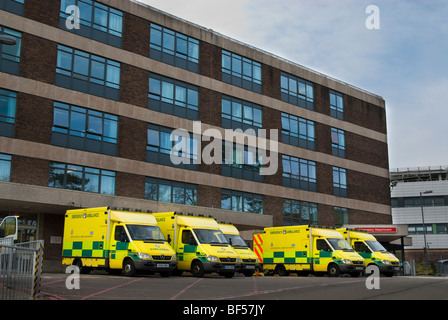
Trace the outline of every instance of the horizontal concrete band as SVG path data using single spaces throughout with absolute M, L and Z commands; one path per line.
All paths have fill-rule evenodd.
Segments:
M 251 102 L 287 113 L 296 115 L 307 119 L 334 127 L 385 143 L 387 143 L 387 135 L 373 130 L 369 129 L 319 113 L 295 106 L 273 98 L 253 92 L 204 76 L 165 64 L 152 59 L 117 48 L 74 34 L 28 19 L 4 11 L 0 11 L 0 18 L 5 26 L 16 30 L 34 35 L 63 45 L 72 46 L 75 44 L 77 49 L 81 50 L 117 61 L 172 78 L 227 95 Z M 368 102 L 369 95 L 363 95 L 364 100 Z M 337 87 L 337 91 L 343 92 L 342 88 Z M 121 1 L 124 3 L 131 3 L 126 1 Z M 356 96 L 350 90 L 352 96 Z M 324 84 L 328 87 L 328 82 Z
M 193 121 L 161 113 L 129 104 L 110 100 L 76 91 L 71 90 L 37 81 L 3 73 L 0 73 L 0 87 L 5 89 L 12 90 L 53 100 L 66 103 L 127 117 L 172 128 L 183 128 L 193 133 Z M 343 168 L 385 178 L 389 178 L 389 173 L 387 169 L 337 157 L 327 154 L 308 150 L 278 142 L 278 153 L 298 157 L 317 162 L 324 163 Z M 209 129 L 215 129 L 221 132 L 223 138 L 225 138 L 225 129 L 202 123 L 202 131 Z M 269 142 L 265 145 L 269 146 Z
M 14 183 L 0 182 L 0 205 L 3 207 L 13 208 L 19 212 L 22 210 L 32 210 L 33 212 L 50 213 L 61 213 L 68 207 L 76 208 L 79 207 L 101 207 L 105 206 L 145 210 L 152 210 L 152 212 L 169 212 L 174 211 L 178 212 L 211 215 L 217 220 L 226 222 L 230 220 L 236 225 L 244 229 L 269 227 L 273 225 L 273 216 L 224 210 L 217 208 L 200 207 L 183 205 L 179 204 L 159 202 L 148 200 L 116 196 L 103 195 L 94 193 L 85 192 L 22 184 Z
M 251 193 L 281 198 L 305 201 L 340 207 L 391 215 L 391 207 L 387 205 L 383 205 L 359 200 L 336 197 L 331 195 L 300 190 L 275 185 L 258 183 L 250 181 L 226 177 L 207 173 L 174 168 L 145 162 L 64 148 L 22 140 L 0 137 L 0 153 L 4 153 L 9 154 L 58 162 L 67 163 L 108 170 L 176 181 L 233 190 L 237 190 Z

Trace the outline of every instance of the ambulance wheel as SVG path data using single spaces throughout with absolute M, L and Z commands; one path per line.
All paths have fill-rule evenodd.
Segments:
M 290 274 L 290 273 L 283 264 L 280 264 L 276 266 L 275 271 L 279 276 L 289 276 Z
M 332 263 L 334 264 L 330 264 L 328 268 L 328 275 L 331 277 L 337 277 L 340 275 L 340 271 L 339 267 L 336 264 Z
M 134 276 L 136 273 L 136 269 L 132 259 L 126 259 L 123 264 L 123 274 L 126 276 Z
M 81 274 L 86 274 L 90 273 L 91 269 L 90 267 L 84 267 L 82 264 L 82 260 L 80 259 L 76 259 L 73 264 L 77 267 L 78 267 L 80 275 Z
M 205 271 L 203 265 L 200 261 L 193 261 L 191 269 L 191 272 L 194 277 L 202 277 L 205 273 Z

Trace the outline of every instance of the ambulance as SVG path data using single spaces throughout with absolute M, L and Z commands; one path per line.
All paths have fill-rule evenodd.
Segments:
M 242 264 L 239 272 L 249 277 L 253 275 L 255 271 L 258 267 L 259 261 L 255 254 L 248 246 L 242 238 L 238 230 L 234 225 L 226 223 L 219 223 L 219 227 L 222 232 L 229 243 L 240 257 L 242 261 Z
M 154 213 L 158 224 L 164 235 L 175 251 L 177 258 L 177 269 L 174 274 L 180 275 L 185 271 L 191 272 L 196 277 L 201 277 L 205 274 L 210 273 L 217 273 L 228 278 L 233 277 L 240 268 L 241 264 L 241 260 L 239 256 L 230 245 L 220 229 L 216 220 L 211 217 L 189 215 L 175 212 L 170 212 L 166 213 Z
M 160 273 L 161 276 L 166 277 L 175 269 L 177 264 L 175 252 L 168 244 L 158 226 L 155 218 L 152 214 L 106 207 L 70 210 L 66 211 L 63 240 L 62 264 L 67 265 L 77 265 L 82 273 L 87 273 L 94 269 L 104 269 L 112 273 L 122 273 L 127 276 L 133 276 L 138 272 Z
M 350 247 L 348 243 L 337 230 L 333 229 L 314 227 L 306 225 L 298 225 L 296 226 L 289 226 L 265 228 L 263 232 L 254 234 L 254 251 L 262 264 L 265 273 L 286 276 L 292 272 L 301 275 L 313 274 L 318 276 L 326 274 L 333 277 L 338 276 L 343 273 L 347 273 L 353 276 L 357 276 L 361 275 L 365 268 L 364 259 Z
M 345 228 L 337 229 L 350 244 L 358 254 L 363 257 L 367 266 L 372 265 L 376 265 L 385 276 L 391 277 L 400 270 L 400 261 L 393 254 L 388 252 L 376 239 L 375 237 L 367 232 L 359 230 L 354 230 Z

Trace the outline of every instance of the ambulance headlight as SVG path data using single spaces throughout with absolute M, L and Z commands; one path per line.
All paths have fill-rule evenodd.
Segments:
M 217 256 L 207 255 L 206 258 L 211 262 L 218 262 L 220 261 L 218 257 Z
M 177 259 L 176 254 L 174 254 L 171 259 L 171 260 L 175 261 Z
M 152 258 L 150 254 L 144 253 L 138 253 L 138 257 L 143 260 L 152 260 Z
M 388 265 L 392 263 L 388 260 L 383 260 L 383 263 L 386 265 Z
M 350 264 L 353 262 L 351 260 L 347 259 L 342 259 L 341 261 L 345 264 Z

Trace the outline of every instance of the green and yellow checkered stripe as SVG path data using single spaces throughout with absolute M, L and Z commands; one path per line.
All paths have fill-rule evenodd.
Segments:
M 275 251 L 271 252 L 264 252 L 264 256 L 263 263 L 268 264 L 273 264 L 271 263 L 278 264 L 276 263 L 291 264 L 303 263 L 307 264 L 311 263 L 311 258 L 307 256 L 307 251 Z
M 63 250 L 62 257 L 78 257 L 99 258 L 105 258 L 108 254 L 107 250 L 104 250 L 105 245 L 105 241 L 76 241 L 72 242 L 63 242 Z

